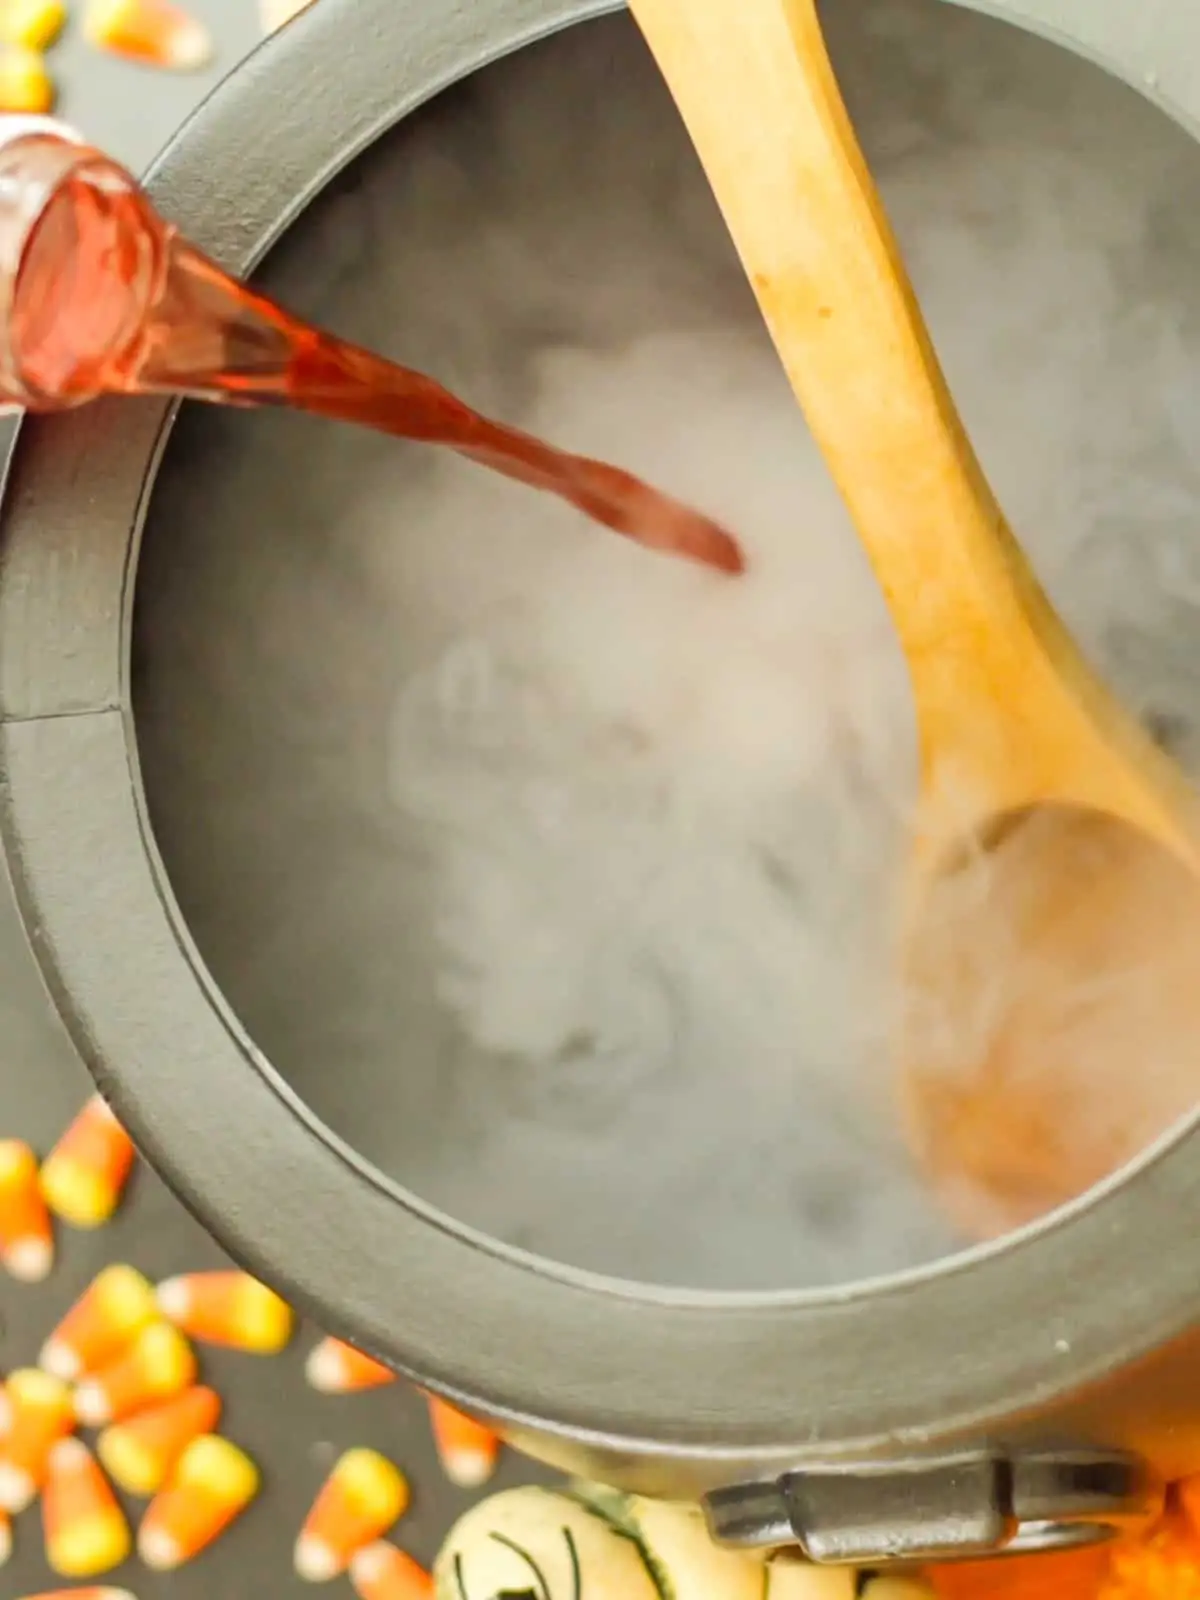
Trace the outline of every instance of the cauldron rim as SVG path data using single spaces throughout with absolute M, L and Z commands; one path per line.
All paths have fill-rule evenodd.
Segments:
M 1181 1130 L 1125 1177 L 1029 1233 L 922 1271 L 834 1292 L 721 1297 L 654 1292 L 556 1268 L 452 1225 L 377 1175 L 309 1114 L 245 1034 L 211 980 L 176 907 L 145 816 L 127 668 L 133 586 L 144 511 L 174 412 L 158 402 L 122 402 L 55 419 L 26 419 L 11 453 L 0 521 L 0 830 L 27 935 L 56 1005 L 83 1059 L 158 1170 L 234 1256 L 332 1329 L 444 1392 L 532 1429 L 592 1440 L 598 1449 L 693 1461 L 696 1483 L 721 1482 L 754 1463 L 893 1449 L 959 1435 L 1086 1384 L 1187 1330 L 1194 1321 L 1200 1257 L 1176 1223 L 1200 1204 L 1200 1132 Z M 569 24 L 616 9 L 611 0 L 495 0 L 488 6 L 423 6 L 419 0 L 322 0 L 226 78 L 170 145 L 148 180 L 157 202 L 203 247 L 236 271 L 248 271 L 335 173 L 420 103 L 483 64 Z M 264 141 L 258 119 L 263 95 L 277 106 L 277 134 Z M 1121 1 L 1124 14 L 1127 30 L 1143 0 Z M 1200 81 L 1187 87 L 1191 108 L 1200 113 Z M 1193 125 L 1184 98 L 1167 109 Z

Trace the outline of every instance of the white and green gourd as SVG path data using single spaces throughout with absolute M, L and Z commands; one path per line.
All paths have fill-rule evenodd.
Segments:
M 720 1548 L 711 1540 L 698 1507 L 634 1497 L 590 1483 L 573 1483 L 559 1490 L 529 1487 L 502 1492 L 480 1502 L 453 1526 L 433 1568 L 439 1600 L 933 1600 L 933 1591 L 922 1579 L 816 1566 L 783 1556 L 774 1559 Z

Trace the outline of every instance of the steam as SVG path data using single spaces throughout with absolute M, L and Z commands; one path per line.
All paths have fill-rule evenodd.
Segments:
M 139 732 L 155 827 L 183 909 L 213 972 L 259 1043 L 318 1113 L 399 1181 L 485 1231 L 587 1268 L 700 1287 L 780 1287 L 843 1281 L 931 1258 L 959 1237 L 914 1165 L 895 1116 L 889 938 L 916 779 L 913 727 L 902 660 L 875 584 L 771 351 L 698 169 L 633 25 L 611 17 L 524 53 L 435 104 L 351 173 L 272 259 L 264 283 L 299 308 L 432 373 L 479 406 L 570 448 L 620 463 L 737 528 L 752 567 L 736 584 L 633 549 L 551 502 L 431 453 L 285 416 L 185 416 L 151 507 L 137 628 Z M 843 1 L 828 16 L 833 55 L 959 403 L 999 496 L 1066 619 L 1132 706 L 1200 766 L 1199 479 L 1189 457 L 1200 355 L 1200 157 L 1184 134 L 1097 71 L 1004 26 L 925 0 Z

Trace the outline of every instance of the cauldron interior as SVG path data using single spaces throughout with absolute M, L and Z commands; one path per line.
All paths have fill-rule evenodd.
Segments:
M 530 584 L 562 581 L 564 631 L 583 590 L 595 599 L 582 627 L 628 628 L 641 668 L 684 680 L 681 633 L 646 651 L 648 620 L 708 605 L 706 580 L 620 546 L 556 505 L 419 448 L 290 415 L 186 408 L 173 430 L 149 507 L 138 572 L 132 661 L 139 754 L 154 833 L 183 916 L 216 982 L 261 1050 L 324 1124 L 386 1175 L 458 1221 L 572 1266 L 691 1289 L 793 1288 L 886 1272 L 938 1256 L 957 1243 L 921 1193 L 886 1125 L 887 1060 L 822 1061 L 815 1081 L 795 1076 L 789 1014 L 766 1050 L 758 1011 L 746 1051 L 734 1017 L 726 1041 L 693 1038 L 671 1002 L 671 974 L 632 990 L 615 1043 L 552 1015 L 540 1034 L 522 1000 L 604 983 L 603 940 L 566 971 L 553 896 L 585 897 L 597 876 L 576 870 L 590 835 L 532 862 L 547 899 L 504 924 L 512 882 L 481 868 L 451 903 L 428 845 L 461 829 L 462 788 L 425 782 L 404 756 L 422 712 L 402 686 L 436 668 L 447 728 L 486 736 L 493 684 L 469 638 L 453 645 L 466 587 L 475 614 L 505 639 L 521 633 Z M 1187 463 L 1188 353 L 1200 338 L 1200 165 L 1188 138 L 1100 71 L 1000 24 L 923 0 L 830 6 L 831 43 L 949 372 L 992 476 L 1054 597 L 1119 689 L 1194 762 L 1200 542 L 1186 543 L 1200 497 Z M 774 515 L 755 461 L 794 460 L 816 502 L 796 499 L 797 515 L 838 516 L 672 108 L 627 18 L 586 24 L 493 67 L 416 114 L 355 163 L 295 224 L 259 273 L 259 283 L 298 310 L 442 379 L 484 409 L 629 466 L 736 522 Z M 980 351 L 1023 333 L 1023 297 L 1049 277 L 1064 287 L 1057 340 L 1034 388 L 981 367 Z M 900 660 L 876 596 L 858 613 L 875 655 L 870 686 L 906 749 L 913 739 Z M 446 957 L 458 917 L 495 915 L 522 943 L 490 983 Z M 901 761 L 864 869 L 880 877 L 901 830 L 912 766 Z M 973 229 L 991 262 L 965 319 L 940 308 L 982 259 L 945 253 Z M 613 938 L 636 924 L 651 854 L 608 909 Z M 707 1141 L 677 1159 L 680 1126 L 700 1098 Z M 847 528 L 835 584 L 870 585 Z M 722 437 L 730 372 L 746 399 L 733 442 Z M 847 941 L 881 936 L 869 904 L 842 923 Z M 719 879 L 697 911 L 720 948 Z M 762 1129 L 795 1117 L 795 1150 Z M 829 820 L 798 807 L 788 826 L 819 830 Z M 610 751 L 644 734 L 614 718 Z M 795 691 L 816 700 L 829 685 L 815 670 Z M 696 1058 L 725 1052 L 728 1070 L 696 1073 Z M 773 1100 L 756 1101 L 746 1085 L 773 1074 Z M 1094 596 L 1121 590 L 1123 606 L 1100 615 Z

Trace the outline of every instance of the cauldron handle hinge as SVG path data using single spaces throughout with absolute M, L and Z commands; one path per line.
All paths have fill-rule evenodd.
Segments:
M 717 1542 L 738 1548 L 798 1548 L 812 1563 L 874 1567 L 982 1558 L 1079 1547 L 1096 1543 L 1148 1520 L 1162 1507 L 1162 1490 L 1143 1463 L 1130 1455 L 1086 1449 L 1002 1454 L 988 1450 L 897 1462 L 842 1464 L 792 1471 L 770 1480 L 733 1485 L 710 1492 L 703 1503 L 710 1530 Z

